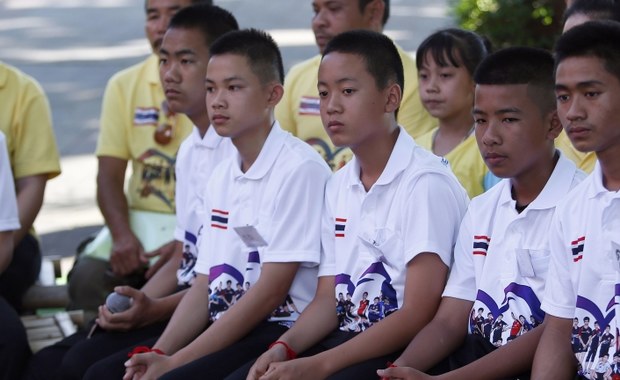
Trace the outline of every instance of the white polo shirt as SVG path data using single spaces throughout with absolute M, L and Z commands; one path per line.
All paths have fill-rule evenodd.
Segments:
M 12 231 L 20 228 L 16 197 L 14 185 L 14 181 L 10 164 L 9 159 L 5 135 L 0 130 L 0 231 Z
M 620 292 L 620 270 L 618 256 L 620 252 L 620 192 L 609 192 L 603 185 L 600 165 L 597 161 L 592 174 L 564 199 L 559 206 L 552 224 L 550 239 L 551 249 L 549 276 L 543 300 L 542 307 L 545 312 L 556 317 L 572 319 L 579 318 L 579 327 L 583 324 L 583 317 L 590 317 L 590 326 L 597 320 L 602 331 L 609 325 L 613 335 L 619 326 L 618 307 Z M 616 344 L 611 344 L 609 358 L 613 357 Z
M 178 285 L 183 286 L 191 285 L 195 276 L 194 267 L 197 256 L 197 242 L 204 217 L 204 194 L 208 180 L 217 165 L 226 159 L 232 157 L 236 150 L 230 139 L 221 137 L 216 133 L 214 128 L 209 127 L 203 138 L 195 126 L 189 136 L 182 142 L 177 155 L 175 168 L 176 182 L 176 227 L 174 235 L 175 239 L 183 243 L 183 259 L 177 272 Z
M 229 280 L 234 288 L 247 282 L 253 285 L 259 277 L 261 264 L 268 262 L 302 262 L 288 294 L 300 313 L 313 298 L 317 283 L 317 268 L 320 258 L 320 237 L 321 213 L 325 184 L 331 172 L 324 160 L 307 144 L 281 129 L 276 121 L 257 159 L 245 174 L 240 170 L 242 160 L 237 153 L 217 167 L 208 183 L 205 197 L 206 213 L 203 236 L 199 245 L 199 257 L 195 268 L 198 273 L 209 275 L 213 300 L 211 310 L 213 319 L 226 309 L 231 300 L 230 291 L 225 289 Z M 274 312 L 271 320 L 295 320 L 298 315 L 290 306 Z M 256 230 L 255 238 L 247 246 L 234 229 L 243 226 Z M 258 243 L 259 238 L 265 241 L 266 245 Z
M 360 167 L 355 157 L 344 167 L 333 175 L 327 185 L 323 223 L 322 239 L 325 258 L 321 263 L 320 275 L 334 275 L 336 280 L 335 294 L 338 301 L 339 293 L 351 295 L 351 304 L 339 305 L 340 329 L 346 331 L 362 331 L 372 324 L 368 317 L 369 307 L 363 307 L 366 299 L 373 305 L 378 297 L 379 305 L 373 307 L 373 320 L 380 320 L 402 306 L 407 263 L 422 252 L 435 252 L 449 268 L 459 225 L 467 207 L 468 199 L 465 191 L 447 166 L 447 162 L 418 146 L 401 127 L 400 132 L 385 169 L 375 184 L 366 192 L 360 180 Z
M 587 175 L 577 169 L 574 163 L 560 154 L 559 160 L 542 191 L 521 214 L 516 211 L 516 202 L 512 199 L 510 179 L 504 179 L 491 189 L 472 200 L 461 225 L 455 251 L 455 259 L 443 297 L 452 297 L 474 302 L 469 325 L 469 332 L 485 336 L 492 343 L 499 342 L 503 344 L 530 329 L 532 315 L 536 325 L 542 322 L 544 314 L 539 305 L 547 275 L 549 257 L 549 229 L 556 206 L 560 200 Z M 490 312 L 493 318 L 482 322 L 476 314 L 482 309 L 482 317 L 486 318 Z M 501 313 L 504 324 L 495 322 Z

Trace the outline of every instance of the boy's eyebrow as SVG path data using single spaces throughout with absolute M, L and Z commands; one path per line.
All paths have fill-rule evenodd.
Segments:
M 504 108 L 494 111 L 493 114 L 498 115 L 499 115 L 507 113 L 519 113 L 523 112 L 518 108 L 514 107 L 506 107 L 508 108 Z M 473 108 L 472 113 L 474 115 L 478 115 L 482 114 L 486 115 L 488 113 L 476 108 Z
M 578 89 L 581 89 L 594 86 L 597 85 L 604 85 L 604 83 L 598 80 L 590 80 L 586 81 L 578 82 L 575 87 Z M 567 90 L 569 86 L 561 83 L 556 83 L 555 86 L 555 90 Z
M 182 49 L 174 52 L 175 55 L 178 56 L 190 54 L 191 55 L 196 55 L 196 52 L 191 49 Z
M 237 76 L 234 76 L 223 79 L 222 81 L 226 83 L 233 81 L 238 80 L 244 81 L 244 78 Z M 215 81 L 206 77 L 205 79 L 205 83 L 206 82 L 214 83 Z
M 357 79 L 353 78 L 346 77 L 336 80 L 336 84 L 340 84 L 346 82 L 357 82 Z M 324 81 L 318 81 L 318 85 L 326 85 L 326 82 Z

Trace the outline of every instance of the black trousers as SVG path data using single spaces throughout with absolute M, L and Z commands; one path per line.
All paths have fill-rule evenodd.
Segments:
M 396 360 L 402 352 L 402 350 L 390 354 L 364 361 L 343 369 L 328 377 L 329 380 L 342 380 L 358 379 L 378 380 L 376 370 L 385 368 L 387 363 Z M 344 343 L 353 338 L 359 333 L 335 330 L 321 342 L 299 355 L 301 357 L 308 357 L 330 349 Z M 245 364 L 236 371 L 227 377 L 226 380 L 245 380 L 250 369 L 256 359 L 254 359 Z
M 4 272 L 0 276 L 0 296 L 4 297 L 9 304 L 19 312 L 21 309 L 22 299 L 29 287 L 33 285 L 38 278 L 41 266 L 41 253 L 38 241 L 34 236 L 27 234 L 14 249 L 12 261 Z
M 124 360 L 120 362 L 124 374 L 124 368 L 122 364 L 127 358 L 127 354 L 133 347 L 141 345 L 143 341 L 150 339 L 154 342 L 164 330 L 167 322 L 162 322 L 127 332 L 109 332 L 98 330 L 87 340 L 87 336 L 90 329 L 78 332 L 51 346 L 45 348 L 34 355 L 29 363 L 25 380 L 81 380 L 90 366 L 103 359 L 118 352 L 123 354 Z M 122 375 L 116 378 L 121 379 Z
M 0 296 L 0 380 L 11 380 L 20 379 L 28 359 L 31 353 L 27 339 L 26 332 L 16 311 L 4 298 Z

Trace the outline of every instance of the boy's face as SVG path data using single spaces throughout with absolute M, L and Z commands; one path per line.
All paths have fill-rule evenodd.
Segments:
M 270 115 L 270 107 L 274 106 L 271 98 L 273 85 L 261 83 L 260 78 L 252 71 L 246 58 L 236 54 L 225 54 L 212 57 L 208 65 L 206 79 L 206 102 L 211 123 L 219 135 L 225 137 L 236 138 L 247 132 L 255 129 L 254 127 L 268 119 Z
M 157 53 L 160 47 L 167 28 L 173 15 L 180 9 L 191 5 L 191 0 L 147 0 L 145 4 L 146 8 L 146 17 L 145 32 L 154 53 Z
M 168 30 L 163 40 L 159 55 L 160 59 L 160 78 L 170 109 L 175 112 L 183 113 L 189 116 L 206 113 L 204 101 L 206 92 L 204 84 L 204 79 L 209 59 L 209 54 L 203 34 L 197 29 L 172 28 Z
M 368 5 L 362 14 L 359 8 L 359 0 L 313 0 L 312 5 L 314 13 L 312 20 L 312 27 L 315 37 L 316 43 L 322 53 L 325 47 L 330 40 L 337 35 L 344 32 L 357 29 L 369 29 L 371 24 L 370 9 Z
M 604 68 L 602 59 L 594 57 L 571 57 L 563 60 L 558 66 L 556 72 L 556 90 L 558 114 L 564 128 L 570 140 L 577 150 L 584 152 L 593 151 L 600 155 L 610 148 L 620 148 L 620 123 L 618 119 L 618 110 L 620 110 L 620 80 Z
M 325 56 L 320 64 L 318 76 L 318 86 L 321 118 L 325 129 L 334 145 L 339 146 L 346 146 L 354 149 L 360 145 L 375 141 L 377 137 L 385 135 L 385 129 L 380 127 L 386 115 L 386 104 L 388 100 L 388 90 L 379 90 L 373 77 L 368 71 L 362 58 L 358 55 L 333 52 Z
M 551 120 L 552 113 L 543 116 L 540 109 L 528 95 L 528 84 L 520 85 L 477 85 L 475 91 L 474 111 L 475 133 L 479 149 L 486 164 L 493 174 L 501 178 L 522 178 L 538 171 L 538 163 L 549 156 L 550 140 L 556 136 L 550 136 Z
M 422 103 L 427 111 L 435 118 L 449 120 L 453 117 L 462 115 L 465 112 L 470 113 L 473 102 L 474 83 L 468 71 L 464 66 L 456 67 L 451 65 L 444 67 L 437 64 L 429 53 L 424 56 L 424 61 L 418 73 L 419 92 Z

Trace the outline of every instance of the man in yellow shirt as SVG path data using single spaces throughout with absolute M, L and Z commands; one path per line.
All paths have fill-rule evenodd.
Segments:
M 97 200 L 107 226 L 97 236 L 93 242 L 89 243 L 70 274 L 69 287 L 71 302 L 69 308 L 87 310 L 87 317 L 94 316 L 98 307 L 115 285 L 126 284 L 139 287 L 168 259 L 183 252 L 177 252 L 173 237 L 175 225 L 175 179 L 174 168 L 179 145 L 191 131 L 192 123 L 183 115 L 176 115 L 168 110 L 159 77 L 159 60 L 157 54 L 171 17 L 179 10 L 194 3 L 211 2 L 204 0 L 145 0 L 146 25 L 145 31 L 154 53 L 141 62 L 114 75 L 109 81 L 105 91 L 100 122 L 101 127 L 96 153 L 98 160 L 97 189 Z M 145 272 L 149 258 L 159 256 L 159 261 Z M 128 162 L 132 168 L 125 193 L 125 179 Z
M 39 243 L 32 226 L 43 202 L 45 188 L 47 180 L 60 174 L 59 156 L 52 127 L 51 114 L 48 101 L 40 85 L 32 78 L 13 67 L 0 62 L 0 130 L 5 134 L 9 160 L 13 175 L 16 193 L 20 227 L 13 234 L 13 255 L 10 264 L 0 277 L 0 294 L 18 311 L 21 306 L 21 300 L 26 291 L 38 278 L 41 264 L 41 253 Z
M 319 113 L 319 100 L 317 88 L 317 78 L 320 59 L 320 54 L 291 67 L 285 82 L 285 92 L 282 100 L 276 108 L 276 117 L 284 128 L 316 148 L 323 156 L 334 171 L 343 166 L 351 157 L 351 151 L 347 148 L 335 148 L 323 128 Z M 381 32 L 389 17 L 389 0 L 312 0 L 314 15 L 312 21 L 312 27 L 317 45 L 321 53 L 328 42 L 336 35 L 353 29 L 363 29 Z M 421 105 L 418 93 L 417 71 L 414 59 L 402 49 L 398 48 L 404 68 L 405 76 L 405 83 L 402 103 L 397 115 L 399 124 L 414 138 L 436 126 L 436 122 Z

